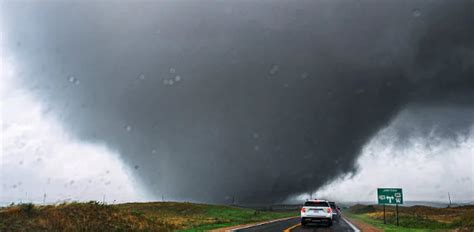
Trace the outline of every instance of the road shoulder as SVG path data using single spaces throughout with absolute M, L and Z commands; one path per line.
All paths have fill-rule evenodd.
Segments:
M 344 217 L 344 220 L 350 224 L 354 225 L 357 229 L 363 232 L 381 232 L 384 231 L 376 227 L 358 220 L 352 218 Z
M 288 218 L 283 218 L 267 221 L 252 223 L 239 225 L 228 227 L 220 228 L 212 230 L 210 231 L 213 232 L 224 232 L 235 231 L 241 229 L 245 229 L 247 228 L 259 226 L 272 223 L 277 222 L 283 221 L 295 218 L 298 218 L 296 217 L 286 217 Z

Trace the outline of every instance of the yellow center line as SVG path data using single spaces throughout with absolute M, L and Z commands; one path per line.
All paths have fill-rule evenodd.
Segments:
M 298 224 L 296 224 L 284 230 L 284 232 L 289 232 L 293 229 L 301 225 L 299 222 Z

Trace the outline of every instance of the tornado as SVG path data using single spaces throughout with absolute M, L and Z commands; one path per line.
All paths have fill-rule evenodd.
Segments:
M 191 1 L 7 1 L 1 3 L 2 38 L 7 51 L 18 61 L 19 82 L 46 105 L 68 130 L 84 141 L 101 142 L 119 152 L 121 158 L 133 171 L 149 194 L 155 197 L 216 203 L 279 203 L 292 196 L 313 191 L 341 176 L 357 172 L 356 161 L 364 144 L 408 106 L 452 106 L 470 110 L 455 120 L 457 127 L 441 128 L 440 136 L 453 138 L 474 123 L 474 32 L 473 1 L 341 1 L 337 0 L 307 1 Z

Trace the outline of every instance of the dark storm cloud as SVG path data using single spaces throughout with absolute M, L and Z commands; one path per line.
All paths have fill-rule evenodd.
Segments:
M 363 144 L 407 104 L 438 104 L 472 108 L 474 84 L 473 77 L 473 51 L 474 39 L 472 1 L 299 1 L 239 1 L 91 2 L 28 2 L 13 1 L 2 3 L 2 18 L 8 47 L 19 63 L 22 82 L 58 114 L 69 129 L 85 140 L 103 141 L 120 152 L 124 161 L 134 169 L 150 192 L 175 198 L 215 202 L 224 202 L 234 196 L 238 202 L 279 202 L 290 195 L 314 190 L 336 177 L 355 170 L 354 163 Z M 472 119 L 465 119 L 466 126 L 472 123 Z

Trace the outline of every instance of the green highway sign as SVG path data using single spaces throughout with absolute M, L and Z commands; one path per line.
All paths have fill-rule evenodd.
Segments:
M 402 189 L 400 188 L 378 188 L 377 191 L 378 204 L 403 204 L 403 196 Z

